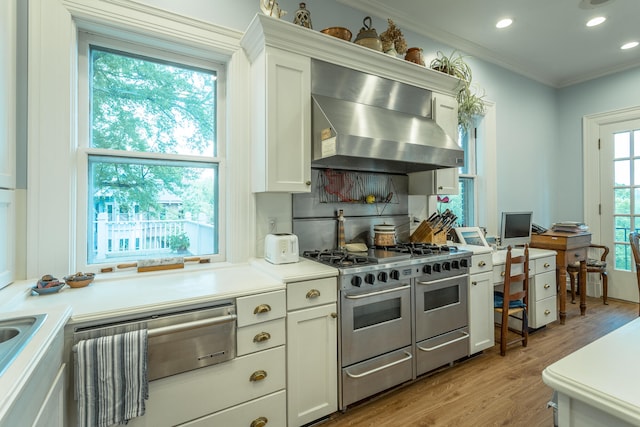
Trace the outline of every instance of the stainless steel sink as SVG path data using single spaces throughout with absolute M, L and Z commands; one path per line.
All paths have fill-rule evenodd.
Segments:
M 0 375 L 2 375 L 8 367 L 18 355 L 41 326 L 47 315 L 45 314 L 38 314 L 40 315 L 26 316 L 6 319 L 0 321 Z

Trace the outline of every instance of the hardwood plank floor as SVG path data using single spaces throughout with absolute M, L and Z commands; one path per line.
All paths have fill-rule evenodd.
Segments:
M 541 373 L 545 367 L 602 336 L 638 317 L 638 304 L 609 299 L 609 305 L 603 305 L 600 299 L 587 297 L 587 311 L 584 317 L 580 317 L 579 304 L 567 304 L 567 317 L 565 325 L 555 322 L 530 335 L 528 347 L 524 348 L 519 344 L 508 347 L 506 357 L 500 357 L 498 345 L 493 347 L 474 357 L 443 370 L 349 408 L 345 413 L 336 413 L 329 419 L 319 424 L 320 427 L 368 426 L 526 426 L 553 426 L 553 411 L 546 406 L 554 391 L 542 382 Z M 607 360 L 593 369 L 606 369 Z

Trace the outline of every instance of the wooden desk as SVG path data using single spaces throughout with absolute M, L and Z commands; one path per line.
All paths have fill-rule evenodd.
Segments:
M 561 325 L 565 323 L 566 315 L 566 293 L 567 265 L 580 261 L 580 267 L 579 279 L 580 287 L 580 307 L 581 315 L 584 315 L 586 311 L 586 264 L 588 253 L 588 248 L 591 242 L 591 233 L 586 232 L 576 233 L 548 231 L 542 234 L 532 234 L 530 247 L 555 250 L 557 252 L 556 259 L 556 282 L 559 287 L 559 316 Z

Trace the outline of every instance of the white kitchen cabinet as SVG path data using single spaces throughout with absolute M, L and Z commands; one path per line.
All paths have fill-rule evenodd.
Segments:
M 455 195 L 459 194 L 459 187 L 458 183 L 459 173 L 459 169 L 456 167 L 413 173 L 409 174 L 409 194 L 418 195 Z M 432 102 L 433 110 L 433 119 L 454 141 L 458 142 L 458 104 L 456 98 L 452 96 L 434 93 Z
M 286 314 L 286 293 L 282 290 L 240 297 L 236 298 L 237 324 L 237 353 L 235 358 L 228 361 L 149 382 L 149 398 L 144 416 L 133 419 L 127 424 L 132 427 L 150 427 L 175 425 L 204 426 L 218 425 L 239 426 L 261 425 L 268 426 L 284 426 L 286 418 L 286 360 L 284 322 Z
M 42 403 L 33 425 L 35 427 L 61 427 L 65 426 L 65 412 L 66 374 L 66 364 L 63 364 L 60 368 L 56 377 L 43 402 Z
M 310 58 L 267 46 L 258 55 L 251 63 L 252 95 L 252 113 L 251 117 L 252 129 L 252 188 L 254 192 L 311 192 L 311 95 Z
M 0 5 L 0 25 L 2 36 L 0 40 L 0 85 L 0 123 L 0 188 L 15 189 L 16 154 L 16 96 L 17 78 L 16 74 L 17 24 L 17 0 L 3 0 Z
M 0 288 L 10 283 L 14 280 L 15 272 L 15 233 L 16 223 L 15 190 L 4 190 L 0 189 Z
M 304 425 L 337 411 L 337 380 L 338 376 L 337 357 L 337 284 L 334 277 L 290 283 L 287 284 L 287 388 L 288 426 L 292 427 Z
M 493 346 L 495 338 L 494 333 L 493 296 L 492 252 L 481 254 L 474 254 L 471 260 L 470 275 L 469 298 L 469 332 L 470 336 L 469 345 L 469 354 L 474 354 Z
M 529 303 L 528 316 L 528 324 L 530 328 L 537 329 L 556 320 L 558 311 L 556 303 L 557 299 L 556 280 L 556 252 L 549 250 L 530 248 L 529 253 L 530 258 L 529 265 L 529 288 L 528 299 Z M 504 266 L 506 254 L 506 250 L 502 250 L 494 253 L 493 260 L 494 265 L 493 276 L 493 280 L 494 286 L 501 287 L 504 279 Z M 514 251 L 519 251 L 516 255 L 522 252 L 521 248 Z

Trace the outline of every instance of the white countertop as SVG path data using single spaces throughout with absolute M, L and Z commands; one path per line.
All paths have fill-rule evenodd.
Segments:
M 640 425 L 640 394 L 637 387 L 640 382 L 640 368 L 638 364 L 638 356 L 640 352 L 640 317 L 545 368 L 542 374 L 543 381 L 555 390 L 628 422 L 634 425 Z
M 31 290 L 37 280 L 18 281 L 0 290 L 0 319 L 47 313 L 47 318 L 39 330 L 0 377 L 0 389 L 3 395 L 13 397 L 0 401 L 0 421 L 35 369 L 54 338 L 69 323 L 93 322 L 152 311 L 165 311 L 169 309 L 204 304 L 218 300 L 229 299 L 259 293 L 285 289 L 288 282 L 335 276 L 339 270 L 311 261 L 302 259 L 296 263 L 277 265 L 270 264 L 262 259 L 256 259 L 247 264 L 202 266 L 198 268 L 133 274 L 108 273 L 97 275 L 95 280 L 87 287 L 74 289 L 66 286 L 56 294 L 35 295 Z
M 40 363 L 47 363 L 42 359 L 56 336 L 64 327 L 71 314 L 71 308 L 67 305 L 50 305 L 44 310 L 36 310 L 30 309 L 26 310 L 8 311 L 0 311 L 0 320 L 15 318 L 46 313 L 47 317 L 40 327 L 18 355 L 8 366 L 6 370 L 0 377 L 0 388 L 2 396 L 0 400 L 0 423 L 11 407 L 15 398 L 25 385 Z

